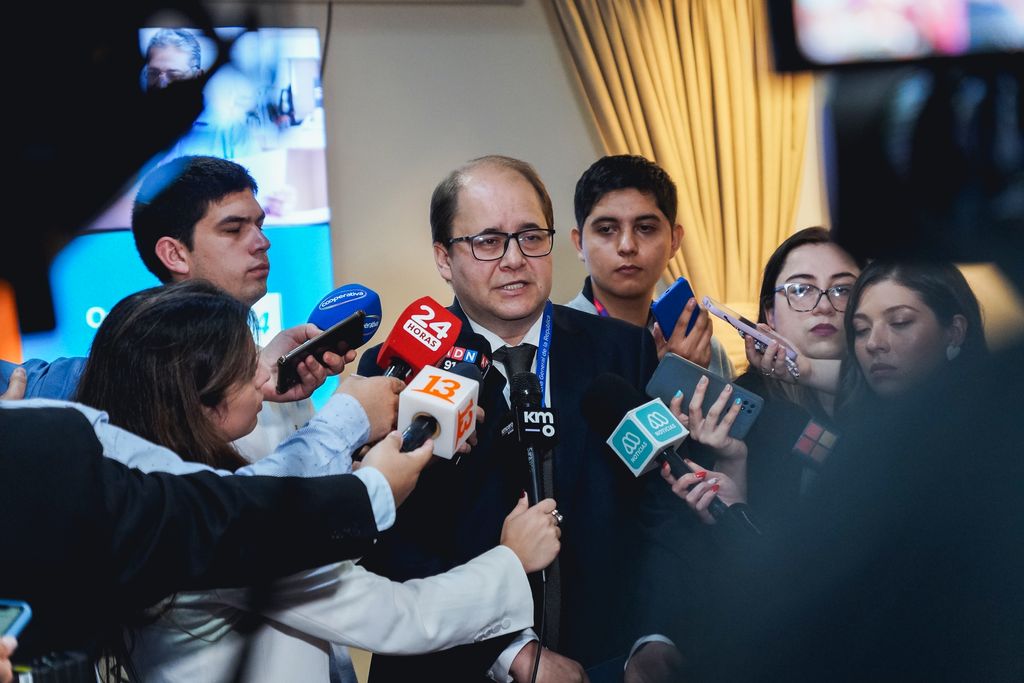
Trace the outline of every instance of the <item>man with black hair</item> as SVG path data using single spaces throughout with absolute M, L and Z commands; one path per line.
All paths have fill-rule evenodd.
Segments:
M 263 231 L 264 211 L 256 199 L 257 184 L 245 168 L 234 162 L 210 156 L 188 156 L 175 159 L 156 168 L 143 180 L 132 211 L 132 229 L 139 254 L 148 269 L 163 283 L 195 279 L 206 279 L 250 307 L 266 294 L 270 265 L 268 254 L 270 243 Z M 235 443 L 244 456 L 253 461 L 268 455 L 284 438 L 311 418 L 314 410 L 308 397 L 330 374 L 337 374 L 355 357 L 352 351 L 345 358 L 333 353 L 324 354 L 324 367 L 312 356 L 296 367 L 302 382 L 283 394 L 276 394 L 276 358 L 320 332 L 314 325 L 306 324 L 283 330 L 261 350 L 262 359 L 271 369 L 273 377 L 264 387 L 265 404 L 256 431 Z M 397 411 L 397 393 L 402 386 L 395 380 L 374 380 L 370 382 L 347 383 L 342 392 L 353 394 L 353 429 L 364 435 L 356 441 L 380 439 L 391 428 Z M 69 358 L 47 363 L 36 360 L 27 361 L 27 398 L 71 398 L 84 365 L 84 358 Z M 0 390 L 4 388 L 17 365 L 0 361 Z
M 270 266 L 267 253 L 271 245 L 263 231 L 265 213 L 256 199 L 257 184 L 250 174 L 238 163 L 208 156 L 179 157 L 158 167 L 145 178 L 136 197 L 132 213 L 132 229 L 137 249 L 146 267 L 163 283 L 175 282 L 196 278 L 208 280 L 248 306 L 252 306 L 266 294 Z
M 656 287 L 670 260 L 680 246 L 684 231 L 677 221 L 677 193 L 675 184 L 663 169 L 643 157 L 631 155 L 616 155 L 601 158 L 585 171 L 576 185 L 574 201 L 576 224 L 571 233 L 572 241 L 589 274 L 579 295 L 567 304 L 571 308 L 603 316 L 615 317 L 649 329 L 655 338 L 659 358 L 671 351 L 724 377 L 732 377 L 733 368 L 723 348 L 712 336 L 712 326 L 707 311 L 699 308 L 693 298 L 686 304 L 674 330 L 661 330 L 650 313 Z M 698 318 L 689 334 L 685 334 L 690 319 L 694 314 Z
M 549 569 L 543 618 L 538 614 L 538 630 L 417 658 L 373 657 L 370 681 L 460 680 L 530 681 L 535 661 L 539 661 L 538 682 L 618 679 L 654 681 L 674 678 L 640 678 L 646 667 L 662 668 L 678 653 L 663 635 L 675 616 L 667 614 L 665 592 L 652 588 L 661 576 L 694 576 L 688 569 L 704 558 L 693 542 L 704 537 L 655 477 L 635 478 L 586 423 L 579 407 L 594 375 L 611 371 L 640 390 L 650 378 L 657 361 L 653 341 L 645 329 L 616 320 L 589 315 L 549 302 L 552 280 L 553 213 L 550 196 L 534 167 L 520 160 L 492 154 L 469 162 L 449 173 L 434 189 L 430 210 L 433 256 L 440 276 L 451 286 L 456 299 L 450 310 L 463 321 L 461 340 L 471 334 L 483 335 L 494 351 L 494 362 L 481 385 L 479 402 L 487 415 L 473 453 L 457 463 L 442 460 L 428 471 L 391 532 L 364 559 L 364 565 L 395 580 L 422 577 L 445 570 L 492 546 L 500 531 L 502 510 L 529 487 L 528 469 L 520 445 L 502 429 L 510 422 L 509 379 L 523 371 L 536 374 L 544 405 L 558 411 L 559 441 L 537 467 L 543 497 L 554 497 L 561 512 L 562 548 L 557 567 Z M 374 348 L 362 354 L 360 373 L 380 374 Z

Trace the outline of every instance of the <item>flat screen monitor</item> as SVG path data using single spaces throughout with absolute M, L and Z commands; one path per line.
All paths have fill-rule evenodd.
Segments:
M 846 66 L 1016 53 L 1024 52 L 1024 0 L 780 0 L 768 2 L 771 14 L 777 66 L 782 70 Z
M 326 169 L 326 140 L 320 76 L 320 40 L 315 28 L 267 28 L 246 32 L 238 28 L 216 29 L 221 38 L 234 41 L 230 62 L 213 73 L 204 90 L 204 109 L 186 135 L 140 170 L 139 183 L 148 171 L 178 156 L 199 154 L 231 159 L 247 169 L 259 185 L 257 198 L 267 215 L 263 230 L 271 242 L 268 294 L 254 305 L 260 339 L 267 340 L 282 329 L 304 322 L 322 295 L 333 288 L 329 211 Z M 120 196 L 56 257 L 50 271 L 57 325 L 53 331 L 22 336 L 23 357 L 48 359 L 86 355 L 96 330 L 111 307 L 126 295 L 160 283 L 144 266 L 136 250 L 130 228 L 131 206 L 139 186 L 138 182 Z M 139 31 L 139 49 L 147 63 L 139 77 L 139 88 L 159 87 L 208 67 L 215 60 L 216 43 L 195 29 L 163 29 L 154 27 Z M 313 398 L 318 404 L 329 396 L 333 386 L 324 385 Z M 124 140 L 112 140 L 110 144 L 131 144 Z

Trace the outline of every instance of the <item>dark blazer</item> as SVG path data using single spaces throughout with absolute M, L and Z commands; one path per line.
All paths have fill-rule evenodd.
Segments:
M 102 448 L 85 416 L 73 409 L 0 409 L 0 518 L 4 525 L 4 556 L 0 566 L 0 595 L 30 603 L 34 617 L 22 634 L 18 655 L 21 660 L 50 650 L 88 649 L 126 618 L 178 590 L 249 585 L 365 553 L 378 533 L 366 488 L 358 478 L 348 475 L 307 480 L 265 477 L 221 477 L 209 472 L 185 476 L 140 473 L 102 455 Z
M 559 444 L 554 449 L 554 496 L 565 520 L 562 524 L 560 642 L 551 644 L 555 650 L 588 666 L 626 654 L 636 638 L 659 629 L 643 612 L 639 593 L 651 593 L 647 563 L 640 562 L 657 544 L 645 542 L 675 515 L 686 520 L 685 508 L 657 475 L 636 479 L 586 424 L 580 410 L 581 397 L 593 378 L 603 372 L 614 372 L 642 391 L 657 362 L 653 340 L 646 330 L 617 320 L 602 318 L 557 305 L 553 309 L 553 331 L 550 358 L 550 393 L 552 407 L 558 411 Z M 528 472 L 522 452 L 498 431 L 510 421 L 509 409 L 502 394 L 506 379 L 495 369 L 486 375 L 479 402 L 486 412 L 486 422 L 478 428 L 478 445 L 458 462 L 438 461 L 424 472 L 415 491 L 400 509 L 396 524 L 362 561 L 369 569 L 397 580 L 429 576 L 466 561 L 499 543 L 502 522 L 526 487 Z M 426 657 L 400 658 L 373 657 L 372 680 L 471 680 L 482 675 L 510 640 L 502 639 Z M 359 374 L 378 374 L 375 347 L 362 355 Z M 456 303 L 451 310 L 465 320 L 465 315 Z

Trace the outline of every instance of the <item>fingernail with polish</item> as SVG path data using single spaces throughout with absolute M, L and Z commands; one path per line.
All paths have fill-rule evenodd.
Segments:
M 707 473 L 706 471 L 695 472 L 694 475 L 695 477 L 700 480 L 700 479 L 704 479 Z
M 737 397 L 734 402 L 737 405 L 741 405 L 742 403 L 742 399 L 738 397 Z
M 683 392 L 681 390 L 677 390 L 674 395 L 673 398 L 678 398 L 682 396 L 683 396 Z
M 713 492 L 717 492 L 720 490 L 720 486 L 718 484 L 714 484 L 711 488 L 710 490 Z

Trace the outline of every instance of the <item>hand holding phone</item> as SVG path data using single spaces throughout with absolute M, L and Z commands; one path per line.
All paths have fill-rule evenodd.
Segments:
M 5 636 L 17 637 L 31 619 L 32 611 L 29 605 L 22 601 L 0 599 L 0 635 Z
M 726 386 L 730 386 L 732 398 L 740 400 L 740 411 L 728 432 L 728 436 L 734 439 L 743 439 L 759 416 L 764 404 L 763 398 L 752 392 L 739 386 L 712 372 L 672 353 L 667 353 L 659 364 L 646 387 L 647 394 L 653 398 L 660 398 L 668 406 L 678 391 L 682 391 L 688 403 L 698 391 L 698 384 L 703 376 L 709 380 L 703 390 L 704 397 L 701 408 L 704 415 L 708 414 Z
M 801 375 L 796 361 L 798 354 L 780 337 L 772 332 L 759 329 L 755 324 L 731 309 L 706 296 L 703 299 L 703 304 L 709 312 L 732 325 L 743 337 L 750 337 L 754 339 L 755 348 L 762 354 L 772 342 L 776 343 L 785 350 L 786 360 L 786 366 L 790 374 L 796 379 Z
M 297 371 L 298 364 L 313 354 L 322 364 L 324 352 L 333 352 L 343 356 L 350 350 L 359 347 L 363 342 L 363 329 L 365 314 L 362 310 L 356 312 L 315 337 L 306 341 L 278 359 L 278 373 L 276 390 L 280 395 L 301 381 Z
M 689 300 L 696 297 L 686 278 L 681 277 L 652 302 L 652 312 L 666 340 L 671 337 L 684 308 Z M 694 308 L 685 331 L 685 335 L 689 335 L 695 324 L 700 310 L 699 306 Z

